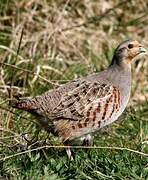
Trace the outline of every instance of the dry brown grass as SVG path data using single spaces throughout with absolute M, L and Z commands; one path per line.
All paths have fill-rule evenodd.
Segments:
M 37 79 L 39 74 L 50 81 L 50 74 L 53 73 L 63 76 L 66 68 L 74 63 L 83 63 L 88 69 L 88 74 L 91 70 L 91 66 L 93 68 L 92 55 L 97 57 L 98 61 L 97 65 L 98 69 L 106 67 L 111 57 L 113 50 L 117 45 L 121 41 L 128 38 L 139 40 L 146 48 L 148 45 L 148 28 L 147 3 L 143 0 L 131 1 L 127 1 L 116 8 L 114 8 L 121 1 L 87 1 L 88 0 L 80 1 L 34 1 L 36 0 L 28 1 L 25 0 L 17 1 L 10 0 L 6 6 L 1 19 L 1 29 L 7 39 L 5 41 L 0 47 L 1 51 L 1 62 L 15 65 L 15 66 L 30 70 L 37 75 L 32 74 L 29 79 L 23 70 L 13 69 L 16 79 L 23 81 L 23 88 L 27 83 L 31 87 L 38 80 L 41 86 L 44 82 Z M 137 89 L 138 93 L 144 88 L 142 87 L 147 85 L 147 62 L 142 58 L 143 60 L 137 64 L 135 76 L 136 84 L 142 84 Z M 10 83 L 11 79 L 6 71 L 7 67 L 5 66 L 1 66 L 1 88 L 3 89 Z M 113 9 L 107 14 L 100 20 L 97 20 L 112 7 Z M 23 35 L 21 40 L 22 29 L 23 31 Z M 82 25 L 84 22 L 85 26 Z M 80 25 L 79 27 L 74 27 Z
M 10 0 L 6 2 L 2 0 L 0 9 L 1 13 L 0 20 L 0 106 L 4 108 L 0 110 L 1 117 L 0 122 L 0 132 L 3 138 L 11 136 L 10 140 L 12 145 L 18 142 L 15 138 L 17 130 L 17 126 L 14 127 L 15 112 L 8 105 L 8 100 L 11 95 L 20 94 L 27 96 L 32 96 L 41 93 L 48 89 L 55 87 L 59 84 L 82 75 L 101 70 L 107 66 L 111 60 L 114 48 L 122 41 L 128 38 L 137 40 L 148 49 L 148 3 L 144 0 L 126 0 L 122 1 L 116 0 L 107 1 L 101 0 L 80 0 L 31 0 Z M 140 101 L 148 102 L 148 55 L 138 60 L 133 65 L 133 74 L 132 103 L 137 105 Z M 29 123 L 25 121 L 23 125 L 27 127 Z M 18 114 L 18 119 L 21 119 L 21 115 Z M 28 119 L 28 114 L 24 116 Z
M 40 93 L 36 89 L 43 86 L 47 89 L 55 87 L 64 80 L 68 80 L 77 76 L 77 72 L 69 72 L 71 66 L 75 65 L 83 64 L 86 70 L 84 74 L 88 74 L 95 70 L 99 70 L 106 67 L 111 59 L 113 50 L 122 40 L 128 39 L 135 39 L 141 42 L 146 47 L 148 47 L 148 23 L 147 4 L 145 0 L 127 1 L 111 1 L 107 2 L 102 0 L 98 1 L 90 1 L 86 0 L 80 1 L 51 1 L 27 0 L 16 1 L 12 0 L 7 2 L 7 4 L 3 4 L 2 15 L 0 19 L 1 29 L 1 39 L 3 40 L 0 45 L 0 56 L 1 60 L 0 77 L 0 90 L 1 106 L 7 107 L 7 101 L 10 95 L 21 94 L 31 96 Z M 147 57 L 143 58 L 135 64 L 133 76 L 134 76 L 132 96 L 135 104 L 146 100 L 148 96 L 147 90 L 148 84 L 148 73 L 147 69 L 148 65 Z M 7 126 L 10 126 L 10 119 L 12 119 L 12 113 L 2 110 L 1 115 L 2 119 L 7 119 Z M 69 73 L 73 74 L 68 77 Z

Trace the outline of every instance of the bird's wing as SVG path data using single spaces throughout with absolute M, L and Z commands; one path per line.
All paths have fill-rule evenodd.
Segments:
M 108 99 L 112 94 L 115 87 L 111 85 L 103 84 L 102 84 L 98 82 L 82 81 L 84 82 L 80 83 L 78 87 L 67 93 L 62 96 L 61 100 L 56 108 L 55 107 L 53 111 L 50 115 L 52 116 L 50 118 L 55 120 L 62 119 L 60 118 L 64 119 L 79 120 L 85 117 L 87 117 L 88 114 L 87 113 L 91 108 L 92 105 L 94 105 L 99 102 L 99 101 L 104 102 L 108 101 Z

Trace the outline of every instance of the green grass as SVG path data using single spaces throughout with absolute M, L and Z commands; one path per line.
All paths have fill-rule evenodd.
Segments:
M 143 104 L 136 110 L 136 114 L 132 108 L 129 112 L 125 113 L 124 118 L 119 122 L 114 124 L 109 128 L 103 132 L 99 133 L 95 138 L 94 142 L 95 146 L 108 147 L 112 147 L 112 149 L 100 148 L 102 149 L 73 149 L 73 154 L 74 160 L 70 162 L 67 157 L 65 150 L 56 148 L 48 148 L 35 151 L 16 156 L 1 162 L 1 174 L 9 179 L 50 179 L 118 179 L 139 179 L 144 180 L 148 178 L 148 159 L 146 156 L 137 154 L 136 152 L 131 152 L 128 150 L 118 150 L 113 147 L 126 147 L 141 152 L 147 152 L 147 148 L 144 140 L 147 135 L 147 104 Z M 2 155 L 6 156 L 22 152 L 25 147 L 21 147 L 21 144 L 17 144 L 16 146 L 12 147 L 2 147 Z M 37 148 L 43 145 L 46 135 L 44 131 L 39 135 L 38 144 L 31 147 L 32 148 Z M 18 118 L 18 122 L 15 120 L 16 128 L 22 129 L 18 124 L 21 118 Z M 47 143 L 51 143 L 55 144 L 54 140 L 47 140 Z M 32 134 L 36 127 L 30 127 L 31 133 Z M 2 142 L 5 144 L 12 144 L 7 140 Z M 52 135 L 50 138 L 53 139 Z
M 119 0 L 115 1 L 110 1 L 106 4 L 101 2 L 107 1 L 92 1 L 88 2 L 76 0 L 65 4 L 65 1 L 40 1 L 12 0 L 8 1 L 1 0 L 0 3 L 0 95 L 0 178 L 23 180 L 74 180 L 72 179 L 83 180 L 95 179 L 102 180 L 148 180 L 148 158 L 146 155 L 148 152 L 148 88 L 148 63 L 147 58 L 140 58 L 133 66 L 133 78 L 132 91 L 130 103 L 120 120 L 95 134 L 94 145 L 99 148 L 89 149 L 73 148 L 73 156 L 74 160 L 70 162 L 67 157 L 65 149 L 49 147 L 61 145 L 57 137 L 47 133 L 36 125 L 35 118 L 28 113 L 18 110 L 12 109 L 8 104 L 8 100 L 11 92 L 13 96 L 33 96 L 41 94 L 48 90 L 68 81 L 103 69 L 110 63 L 113 52 L 118 43 L 128 38 L 139 40 L 146 47 L 148 46 L 147 25 L 148 27 L 147 14 L 147 6 L 146 1 L 142 0 L 140 4 L 138 0 L 126 2 L 111 11 L 100 20 L 100 15 L 120 2 Z M 27 133 L 27 138 L 29 142 L 21 138 L 23 133 Z M 73 28 L 76 24 L 84 24 L 86 25 Z M 22 29 L 25 30 L 21 39 Z M 64 29 L 59 33 L 59 28 Z

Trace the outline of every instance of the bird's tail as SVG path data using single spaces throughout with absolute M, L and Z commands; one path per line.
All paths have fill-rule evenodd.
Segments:
M 9 105 L 14 108 L 20 109 L 28 111 L 36 110 L 37 109 L 37 105 L 36 105 L 35 101 L 31 100 L 33 99 L 28 99 L 18 100 L 14 99 L 9 101 Z
M 19 100 L 14 99 L 10 101 L 9 102 L 9 103 L 11 107 L 19 109 L 24 110 L 34 115 L 37 115 L 38 119 L 37 117 L 37 123 L 48 132 L 56 133 L 54 131 L 54 124 L 50 121 L 49 120 L 49 119 L 45 117 L 45 113 L 44 112 L 40 110 L 40 108 L 39 104 L 35 98 L 31 99 L 27 99 Z

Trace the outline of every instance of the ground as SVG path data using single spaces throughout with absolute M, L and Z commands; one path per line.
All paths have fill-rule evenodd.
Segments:
M 18 96 L 33 96 L 41 94 L 47 90 L 54 88 L 73 79 L 95 72 L 100 71 L 108 66 L 111 60 L 115 47 L 122 41 L 126 39 L 131 39 L 138 40 L 148 50 L 148 6 L 146 1 L 142 0 L 105 1 L 101 0 L 96 1 L 84 0 L 81 1 L 61 0 L 54 1 L 50 0 L 45 0 L 41 1 L 37 0 L 1 0 L 0 3 L 0 118 L 0 179 L 35 179 L 53 180 L 92 179 L 106 180 L 110 179 L 121 180 L 125 179 L 142 180 L 148 179 L 148 125 L 147 121 L 148 113 L 148 56 L 141 57 L 135 61 L 132 66 L 133 77 L 131 98 L 127 108 L 119 120 L 111 125 L 95 134 L 93 149 L 83 149 L 80 147 L 73 147 L 73 162 L 68 160 L 65 150 L 57 138 L 41 129 L 35 124 L 35 118 L 28 113 L 11 108 L 8 103 L 10 98 Z

